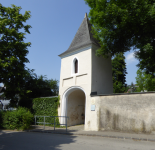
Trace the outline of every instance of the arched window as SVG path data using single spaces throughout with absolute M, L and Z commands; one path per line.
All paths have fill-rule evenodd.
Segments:
M 75 68 L 74 72 L 77 73 L 78 73 L 78 60 L 76 59 L 74 63 L 74 70 Z
M 79 59 L 76 57 L 74 57 L 72 61 L 72 65 L 70 66 L 72 66 L 71 73 L 72 76 L 79 74 Z

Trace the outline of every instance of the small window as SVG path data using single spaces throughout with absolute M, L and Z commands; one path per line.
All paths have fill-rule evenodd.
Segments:
M 75 73 L 78 73 L 78 60 L 76 59 L 74 64 L 75 68 L 74 66 L 75 70 Z
M 72 65 L 70 66 L 72 66 L 71 73 L 72 76 L 77 75 L 79 72 L 79 59 L 76 57 L 74 57 L 72 61 Z

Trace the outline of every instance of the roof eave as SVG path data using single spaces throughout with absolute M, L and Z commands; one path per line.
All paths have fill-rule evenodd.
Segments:
M 84 46 L 79 47 L 74 49 L 75 48 L 71 49 L 72 50 L 67 52 L 66 50 L 64 53 L 63 53 L 57 56 L 61 57 L 61 58 L 73 53 L 78 52 L 80 52 L 82 50 L 88 49 L 86 48 L 93 46 L 91 45 L 95 43 L 90 43 L 88 44 L 87 44 Z

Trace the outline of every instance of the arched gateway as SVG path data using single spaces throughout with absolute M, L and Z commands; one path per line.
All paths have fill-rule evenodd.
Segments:
M 68 89 L 67 89 L 63 95 L 62 100 L 61 116 L 68 116 L 69 118 L 68 122 L 67 123 L 70 127 L 72 125 L 80 124 L 84 124 L 85 120 L 85 110 L 86 98 L 86 94 L 84 90 L 83 89 L 83 88 L 77 86 L 73 86 Z M 66 122 L 65 118 L 61 118 L 61 123 L 64 124 L 65 124 Z
M 60 105 L 58 109 L 58 116 L 68 116 L 69 118 L 67 123 L 69 126 L 78 124 L 85 123 L 85 130 L 97 130 L 97 124 L 96 126 L 97 118 L 95 121 L 95 114 L 97 114 L 98 107 L 93 107 L 95 106 L 95 102 L 91 96 L 95 94 L 105 94 L 112 93 L 113 91 L 112 79 L 111 58 L 104 58 L 95 56 L 96 51 L 100 46 L 98 41 L 93 37 L 91 29 L 91 25 L 86 14 L 85 17 L 76 34 L 70 46 L 66 51 L 59 55 L 61 58 L 61 65 L 60 82 L 59 89 L 60 101 Z M 65 123 L 65 119 L 60 118 L 60 121 L 62 124 Z M 91 108 L 97 108 L 95 111 Z

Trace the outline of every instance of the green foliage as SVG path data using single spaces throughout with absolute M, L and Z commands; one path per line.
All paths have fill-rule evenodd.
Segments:
M 21 129 L 23 130 L 31 128 L 30 127 L 30 125 L 32 125 L 34 118 L 30 111 L 25 108 L 20 107 L 19 109 L 18 107 L 18 109 L 14 111 L 10 111 L 2 112 L 2 127 L 5 129 L 19 129 L 17 130 Z
M 2 124 L 3 116 L 3 111 L 0 110 L 0 128 L 4 127 L 3 126 Z
M 107 56 L 110 52 L 113 57 L 116 53 L 125 52 L 129 51 L 133 47 L 140 50 L 135 53 L 140 62 L 138 66 L 142 69 L 146 69 L 146 73 L 155 73 L 155 60 L 154 62 L 155 54 L 155 1 L 151 0 L 85 0 L 86 4 L 88 4 L 90 8 L 90 14 L 89 12 L 90 21 L 93 25 L 93 31 L 96 37 L 100 42 L 101 48 L 97 50 L 97 55 Z
M 57 108 L 58 110 L 59 101 L 59 97 L 55 97 L 51 98 L 37 98 L 33 99 L 33 107 L 34 115 L 39 116 L 58 116 L 58 112 Z M 49 123 L 54 123 L 54 118 L 49 117 L 48 119 L 47 117 L 45 121 Z M 43 117 L 38 117 L 37 120 L 37 122 L 43 122 Z M 59 121 L 57 117 L 56 120 L 56 124 L 59 124 Z
M 145 71 L 145 74 L 146 72 L 149 76 L 150 74 L 155 77 L 155 58 L 154 60 L 155 56 L 155 47 L 152 47 L 154 46 L 150 43 L 149 43 L 147 44 L 141 48 L 141 50 L 136 52 L 135 55 L 138 60 L 139 58 L 140 63 L 137 65 L 140 69 Z
M 21 87 L 24 85 L 25 69 L 25 63 L 29 62 L 26 56 L 28 53 L 28 46 L 29 48 L 31 44 L 30 42 L 26 43 L 25 44 L 24 40 L 26 33 L 30 33 L 29 30 L 32 27 L 29 25 L 25 25 L 25 23 L 30 17 L 30 12 L 26 10 L 25 14 L 20 14 L 21 7 L 18 7 L 14 5 L 11 6 L 13 7 L 5 7 L 0 4 L 0 83 L 2 83 L 7 87 L 5 91 L 5 96 L 12 99 L 12 101 L 17 101 L 17 100 L 14 95 L 21 93 L 22 91 Z
M 114 91 L 112 92 L 117 93 L 124 93 L 126 88 L 126 83 L 125 85 L 126 79 L 126 73 L 127 75 L 126 68 L 125 58 L 123 54 L 124 53 L 118 53 L 120 54 L 116 54 L 114 58 L 112 60 L 112 67 L 113 83 L 113 87 Z
M 123 86 L 122 82 L 116 81 L 113 83 L 113 93 L 124 93 L 125 91 L 125 86 Z
M 145 70 L 138 69 L 137 72 L 136 82 L 139 87 L 137 89 L 138 92 L 144 91 L 145 90 L 150 91 L 154 91 L 155 89 L 155 77 L 153 75 L 149 74 L 146 73 Z
M 10 104 L 14 103 L 19 105 L 17 106 L 25 107 L 29 109 L 33 108 L 32 107 L 32 99 L 35 98 L 39 97 L 56 96 L 58 93 L 58 80 L 52 80 L 54 79 L 49 80 L 45 77 L 47 76 L 40 75 L 42 76 L 37 76 L 34 72 L 34 70 L 27 69 L 25 74 L 24 81 L 24 85 L 21 87 L 20 88 L 22 92 L 19 93 L 17 97 L 18 98 L 21 100 L 13 102 Z
M 54 79 L 56 80 L 51 79 L 49 80 L 48 81 L 49 85 L 53 93 L 53 95 L 58 95 L 58 89 L 59 91 L 58 84 L 58 80 Z

